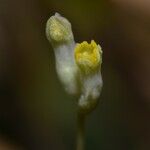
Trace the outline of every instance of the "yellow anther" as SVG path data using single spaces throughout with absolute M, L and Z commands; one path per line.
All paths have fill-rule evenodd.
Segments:
M 83 72 L 87 74 L 92 72 L 95 71 L 100 68 L 102 61 L 102 56 L 101 58 L 102 52 L 101 47 L 98 45 L 96 43 L 93 39 L 89 45 L 86 41 L 85 41 L 81 43 L 76 45 L 75 50 L 75 59 L 76 63 Z

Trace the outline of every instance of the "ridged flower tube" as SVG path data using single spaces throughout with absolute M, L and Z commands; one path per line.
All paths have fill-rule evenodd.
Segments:
M 75 61 L 78 67 L 80 74 L 81 91 L 81 95 L 78 102 L 79 108 L 80 112 L 85 114 L 91 112 L 96 106 L 98 102 L 98 98 L 101 92 L 102 84 L 103 84 L 102 80 L 101 71 L 102 55 L 102 51 L 100 45 L 97 45 L 93 39 L 90 44 L 85 41 L 81 43 L 76 45 L 74 53 Z
M 50 42 L 53 48 L 55 55 L 56 65 L 56 69 L 58 76 L 64 87 L 67 93 L 72 94 L 76 94 L 78 93 L 77 73 L 77 68 L 76 64 L 74 60 L 74 53 L 75 43 L 74 39 L 70 22 L 65 18 L 60 15 L 61 14 L 56 13 L 55 15 L 50 17 L 47 22 L 46 27 L 46 34 L 47 38 Z

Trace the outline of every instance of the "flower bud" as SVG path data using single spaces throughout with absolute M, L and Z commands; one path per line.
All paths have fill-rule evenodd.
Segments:
M 77 71 L 77 67 L 74 60 L 74 52 L 75 42 L 74 40 L 70 22 L 68 20 L 57 13 L 53 16 L 51 16 L 47 22 L 46 27 L 46 34 L 47 38 L 52 45 L 54 51 L 56 63 L 56 68 L 57 74 L 67 93 L 71 94 L 75 95 L 74 94 L 78 93 Z

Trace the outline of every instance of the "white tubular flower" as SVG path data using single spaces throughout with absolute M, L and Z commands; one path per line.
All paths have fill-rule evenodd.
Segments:
M 82 93 L 80 98 L 78 102 L 80 112 L 85 113 L 85 114 L 91 111 L 96 107 L 98 100 L 99 95 L 100 95 L 103 82 L 102 81 L 101 71 L 102 55 L 102 51 L 100 45 L 98 45 L 92 40 L 90 44 L 89 44 L 86 42 L 85 41 L 80 44 L 77 44 L 75 48 L 75 53 L 74 51 L 75 59 L 76 63 L 80 72 L 80 77 L 81 89 L 82 89 L 81 93 Z
M 70 22 L 65 18 L 56 13 L 56 14 L 48 19 L 46 26 L 46 34 L 47 38 L 50 42 L 51 43 L 54 50 L 56 62 L 56 68 L 58 76 L 60 80 L 69 94 L 76 94 L 80 93 L 80 97 L 78 103 L 79 109 L 81 113 L 85 113 L 85 114 L 93 110 L 97 104 L 99 95 L 100 95 L 103 82 L 102 81 L 101 71 L 102 55 L 102 51 L 100 45 L 97 45 L 93 39 L 89 45 L 86 41 L 85 41 L 80 44 L 76 44 L 74 40 L 73 34 Z
M 70 22 L 68 20 L 57 13 L 53 16 L 51 16 L 47 22 L 46 27 L 46 34 L 47 38 L 51 43 L 54 50 L 56 62 L 56 68 L 58 76 L 60 80 L 64 86 L 66 91 L 70 94 L 76 94 L 78 93 L 77 74 L 77 67 L 74 60 L 74 53 L 75 43 L 74 39 Z

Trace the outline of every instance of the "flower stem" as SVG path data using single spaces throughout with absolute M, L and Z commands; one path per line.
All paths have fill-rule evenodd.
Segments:
M 85 138 L 85 114 L 78 112 L 77 119 L 77 149 L 75 150 L 85 150 L 85 146 L 84 142 Z

